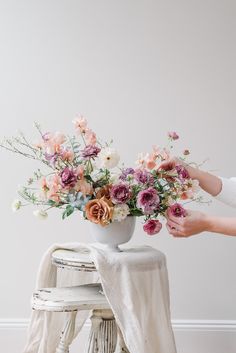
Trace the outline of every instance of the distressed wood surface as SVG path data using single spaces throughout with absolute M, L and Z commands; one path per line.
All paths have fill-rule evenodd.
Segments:
M 100 284 L 91 284 L 85 285 L 61 288 L 44 288 L 37 291 L 33 294 L 32 303 L 32 308 L 35 310 L 51 311 L 58 312 L 75 311 L 80 310 L 103 309 L 109 308 L 109 305 L 105 296 L 101 292 L 102 288 Z
M 59 268 L 65 268 L 74 270 L 91 272 L 92 271 L 97 271 L 95 266 L 91 259 L 90 260 L 89 252 L 85 253 L 73 251 L 74 250 L 68 250 L 61 249 L 54 251 L 52 255 L 52 263 Z
M 46 288 L 36 292 L 33 297 L 33 308 L 37 310 L 58 311 L 69 311 L 69 318 L 62 333 L 59 346 L 58 347 L 56 353 L 69 353 L 69 346 L 72 342 L 74 331 L 74 325 L 76 314 L 78 310 L 86 310 L 93 309 L 93 314 L 91 318 L 91 329 L 87 349 L 87 353 L 114 353 L 117 345 L 117 340 L 119 337 L 119 353 L 129 353 L 124 341 L 122 334 L 117 325 L 114 317 L 106 298 L 103 293 L 102 288 L 100 284 L 90 284 L 90 285 L 62 288 Z M 52 255 L 52 263 L 59 268 L 80 271 L 93 272 L 97 270 L 89 255 L 89 252 L 85 253 L 78 252 L 71 250 L 56 250 Z
M 111 310 L 94 310 L 91 319 L 92 324 L 90 333 L 89 338 L 87 350 L 88 353 L 114 353 L 116 348 L 117 342 L 117 328 L 116 324 L 115 319 Z
M 60 341 L 58 346 L 56 350 L 56 353 L 69 353 L 69 348 L 74 338 L 75 332 L 75 323 L 76 319 L 77 311 L 73 311 L 73 312 L 68 313 L 68 320 L 67 320 L 64 328 L 61 334 Z

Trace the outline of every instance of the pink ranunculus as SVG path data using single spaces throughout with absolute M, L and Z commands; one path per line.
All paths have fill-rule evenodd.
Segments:
M 150 170 L 154 169 L 157 165 L 155 160 L 154 156 L 151 155 L 147 158 L 146 163 L 146 167 Z
M 75 126 L 76 131 L 79 133 L 85 134 L 85 132 L 86 132 L 88 128 L 87 127 L 87 120 L 81 115 L 80 115 L 72 121 Z
M 52 140 L 54 144 L 59 145 L 63 144 L 66 140 L 66 136 L 63 133 L 59 132 L 55 132 L 52 137 L 51 140 Z
M 91 129 L 87 129 L 85 132 L 85 139 L 87 144 L 90 145 L 95 145 L 97 141 L 96 135 L 95 132 L 94 133 Z
M 168 137 L 173 140 L 175 140 L 179 139 L 179 135 L 174 131 L 170 131 L 169 133 L 168 131 Z
M 76 169 L 75 174 L 76 172 L 76 174 L 79 179 L 83 179 L 84 177 L 84 167 L 81 165 L 79 165 Z
M 151 214 L 156 210 L 157 210 L 160 203 L 160 199 L 156 189 L 152 188 L 151 186 L 150 188 L 143 190 L 138 193 L 137 200 L 137 207 L 141 209 L 142 210 L 144 214 Z
M 74 155 L 73 151 L 65 149 L 66 150 L 62 150 L 60 153 L 60 156 L 63 161 L 67 161 L 72 162 L 74 158 Z
M 78 191 L 80 191 L 83 195 L 87 196 L 86 195 L 92 194 L 93 190 L 92 186 L 91 184 L 87 182 L 85 178 L 80 179 L 82 180 L 77 181 L 76 186 L 75 186 L 77 190 Z
M 123 183 L 119 183 L 121 184 L 113 185 L 110 191 L 110 193 L 111 199 L 114 204 L 121 204 L 125 203 L 130 199 L 131 195 L 130 189 L 129 186 Z
M 162 225 L 159 220 L 149 219 L 148 219 L 145 223 L 143 227 L 144 231 L 149 235 L 154 235 L 158 233 L 159 233 L 162 228 Z
M 185 217 L 187 214 L 187 212 L 182 205 L 178 203 L 174 203 L 173 205 L 169 206 L 168 211 L 167 209 L 167 214 L 171 214 L 175 217 Z

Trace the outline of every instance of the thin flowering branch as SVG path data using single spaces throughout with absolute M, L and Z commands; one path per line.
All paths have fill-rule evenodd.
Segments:
M 63 209 L 62 217 L 63 219 L 78 211 L 83 212 L 84 218 L 92 222 L 105 226 L 112 222 L 122 222 L 127 216 L 143 217 L 145 221 L 144 230 L 150 235 L 158 233 L 162 227 L 158 217 L 165 217 L 167 211 L 173 203 L 188 200 L 202 202 L 202 198 L 196 196 L 197 185 L 191 180 L 183 167 L 177 166 L 170 171 L 158 170 L 159 162 L 170 159 L 170 151 L 173 147 L 173 142 L 179 138 L 176 132 L 169 132 L 169 145 L 163 148 L 154 146 L 150 153 L 141 153 L 137 162 L 138 167 L 126 168 L 123 163 L 119 168 L 119 155 L 115 149 L 111 147 L 113 141 L 102 143 L 97 138 L 96 134 L 88 126 L 87 120 L 83 116 L 79 116 L 73 122 L 78 136 L 67 136 L 60 132 L 43 132 L 39 124 L 35 122 L 35 126 L 41 138 L 37 145 L 31 144 L 22 132 L 17 138 L 7 139 L 0 146 L 10 151 L 38 161 L 51 169 L 50 173 L 44 174 L 38 169 L 28 181 L 28 186 L 24 186 L 19 192 L 21 198 L 31 204 L 47 208 L 34 211 L 34 214 L 42 219 L 47 219 L 47 211 L 53 208 Z M 20 200 L 16 200 L 12 207 L 17 211 L 22 205 Z M 184 152 L 185 158 L 188 153 Z

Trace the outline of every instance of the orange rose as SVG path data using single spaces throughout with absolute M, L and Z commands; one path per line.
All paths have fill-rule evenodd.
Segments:
M 112 219 L 113 211 L 112 203 L 104 197 L 100 198 L 102 199 L 95 199 L 91 200 L 87 203 L 85 207 L 85 211 L 87 219 L 94 223 L 99 224 L 102 226 L 105 226 L 109 224 L 111 219 Z
M 110 200 L 110 192 L 112 185 L 108 185 L 110 184 L 106 185 L 100 188 L 96 193 L 97 200 L 98 199 L 102 199 L 100 198 L 104 197 L 108 200 Z

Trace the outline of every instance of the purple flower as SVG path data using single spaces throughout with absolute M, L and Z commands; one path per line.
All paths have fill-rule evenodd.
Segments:
M 134 177 L 137 182 L 143 184 L 144 184 L 148 183 L 153 184 L 154 180 L 154 179 L 151 173 L 150 174 L 147 170 L 143 169 L 145 170 L 140 169 L 136 169 L 134 173 Z
M 122 172 L 122 173 L 119 178 L 120 179 L 124 181 L 126 180 L 128 175 L 130 175 L 134 174 L 134 169 L 132 168 L 125 168 L 127 169 L 123 169 Z
M 93 158 L 97 157 L 98 153 L 102 150 L 100 148 L 94 145 L 89 145 L 87 146 L 81 151 L 82 155 L 83 158 L 87 160 L 91 158 Z
M 50 162 L 50 164 L 54 166 L 58 158 L 58 153 L 56 153 L 50 154 L 45 152 L 44 155 L 46 160 Z
M 129 189 L 128 185 L 121 183 L 116 185 L 115 185 L 111 187 L 110 193 L 111 199 L 114 204 L 120 204 L 125 203 L 130 199 L 131 195 L 130 189 Z
M 175 217 L 185 217 L 187 215 L 187 211 L 185 210 L 181 204 L 177 203 L 176 203 L 172 205 L 168 208 L 168 214 L 170 214 L 174 216 Z
M 162 228 L 162 225 L 159 220 L 149 219 L 148 219 L 145 223 L 143 227 L 144 231 L 149 235 L 154 235 L 158 233 L 159 233 Z
M 187 179 L 191 178 L 190 177 L 190 176 L 187 170 L 184 166 L 180 165 L 176 165 L 175 169 L 176 169 L 179 179 L 183 182 Z
M 160 201 L 160 199 L 156 189 L 150 187 L 150 188 L 144 190 L 139 192 L 137 198 L 137 207 L 141 209 L 144 213 L 145 214 L 151 214 L 158 208 Z
M 49 141 L 51 137 L 51 133 L 49 132 L 47 132 L 43 134 L 42 137 L 44 142 L 45 142 Z
M 75 172 L 67 167 L 60 173 L 60 174 L 62 186 L 65 187 L 74 187 L 76 184 L 77 180 L 77 176 Z

